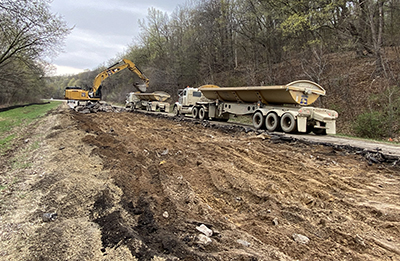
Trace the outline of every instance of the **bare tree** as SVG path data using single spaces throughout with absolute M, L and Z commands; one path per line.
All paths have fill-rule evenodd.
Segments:
M 17 59 L 31 62 L 43 57 L 53 55 L 59 51 L 64 39 L 69 33 L 71 29 L 67 27 L 66 23 L 58 16 L 51 14 L 49 6 L 50 1 L 46 0 L 22 0 L 18 1 L 10 0 L 0 0 L 0 68 L 11 61 L 13 59 Z
M 376 60 L 376 73 L 378 74 L 382 73 L 386 73 L 385 66 L 384 66 L 382 49 L 383 43 L 383 37 L 382 39 L 383 34 L 384 20 L 383 16 L 384 16 L 383 12 L 384 0 L 376 0 L 378 1 L 368 0 L 369 8 L 369 23 L 370 27 L 373 46 L 375 56 Z
M 51 57 L 59 51 L 65 38 L 71 30 L 60 17 L 52 14 L 49 7 L 50 0 L 0 0 L 0 90 L 0 103 L 11 103 L 31 101 L 40 96 L 40 91 L 44 85 L 42 79 L 44 75 L 44 57 Z

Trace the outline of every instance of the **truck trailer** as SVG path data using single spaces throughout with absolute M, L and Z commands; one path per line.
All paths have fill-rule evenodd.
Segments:
M 166 101 L 171 97 L 168 93 L 161 91 L 157 91 L 152 93 L 148 93 L 132 92 L 127 94 L 126 101 L 126 108 L 133 110 L 139 109 L 142 110 L 152 111 L 169 112 L 170 108 L 170 104 Z
M 179 98 L 173 108 L 174 115 L 190 115 L 201 120 L 213 120 L 228 121 L 231 115 L 248 115 L 252 116 L 253 126 L 257 129 L 265 129 L 270 132 L 277 131 L 282 131 L 288 133 L 308 133 L 313 132 L 317 135 L 336 134 L 336 120 L 338 116 L 337 111 L 322 108 L 318 108 L 309 106 L 315 102 L 319 96 L 325 96 L 325 91 L 321 86 L 314 82 L 305 80 L 299 80 L 286 85 L 266 86 L 240 87 L 221 87 L 214 85 L 205 85 L 198 88 L 187 87 L 178 94 Z

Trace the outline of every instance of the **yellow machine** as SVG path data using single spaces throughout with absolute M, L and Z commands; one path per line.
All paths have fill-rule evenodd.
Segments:
M 145 83 L 141 85 L 137 84 L 133 86 L 141 92 L 145 92 L 149 85 L 149 80 L 134 63 L 127 59 L 123 59 L 123 60 L 111 66 L 97 75 L 94 80 L 92 90 L 87 91 L 79 87 L 66 87 L 65 92 L 65 99 L 71 100 L 90 101 L 99 101 L 101 98 L 101 88 L 102 88 L 101 84 L 103 80 L 116 73 L 126 68 L 133 72 L 137 74 L 141 80 Z

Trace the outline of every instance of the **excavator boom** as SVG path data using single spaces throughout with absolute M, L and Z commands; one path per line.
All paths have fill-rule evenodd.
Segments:
M 134 63 L 127 59 L 123 59 L 123 60 L 109 67 L 103 71 L 98 74 L 95 78 L 93 82 L 93 86 L 91 91 L 68 89 L 65 90 L 65 99 L 87 100 L 97 101 L 101 99 L 101 84 L 105 79 L 114 74 L 117 73 L 126 68 L 135 73 L 144 83 L 140 85 L 135 83 L 134 86 L 137 90 L 144 93 L 149 86 L 149 80 L 144 74 Z

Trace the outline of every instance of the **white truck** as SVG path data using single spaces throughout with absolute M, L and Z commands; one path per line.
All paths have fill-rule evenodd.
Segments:
M 126 108 L 133 110 L 139 109 L 144 110 L 151 111 L 170 112 L 170 103 L 166 101 L 171 97 L 167 92 L 157 91 L 152 93 L 148 93 L 132 92 L 127 94 L 126 101 Z
M 175 115 L 185 115 L 189 114 L 201 120 L 217 120 L 228 121 L 231 115 L 251 115 L 253 124 L 256 129 L 266 129 L 271 132 L 276 131 L 282 131 L 288 133 L 310 133 L 311 131 L 318 135 L 332 134 L 336 134 L 336 120 L 338 116 L 337 111 L 309 106 L 316 101 L 318 97 L 325 94 L 325 90 L 318 84 L 307 80 L 299 80 L 286 85 L 268 86 L 242 87 L 220 87 L 213 85 L 205 85 L 198 88 L 192 88 L 188 87 L 182 90 L 179 94 L 179 100 L 174 104 L 173 111 Z

